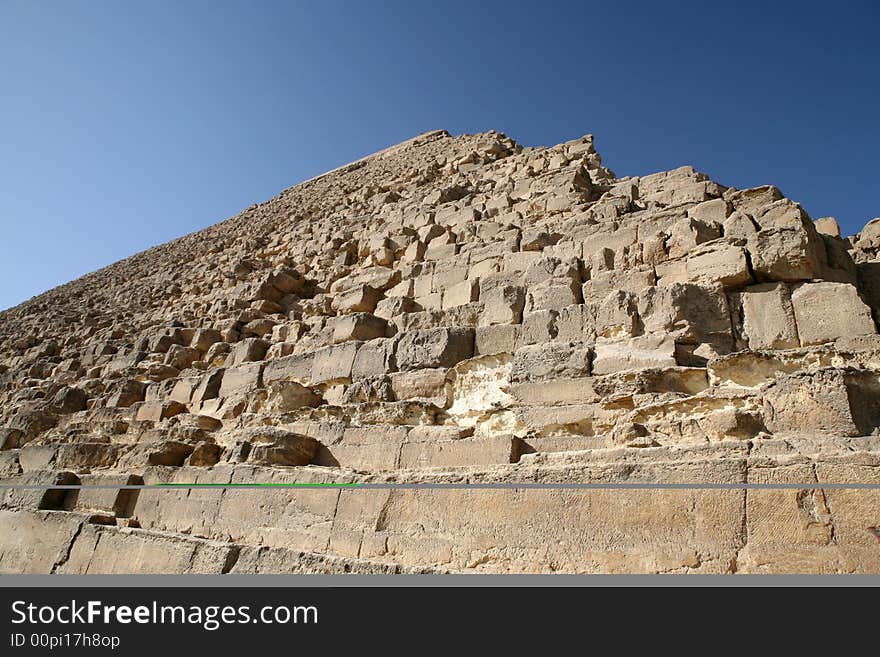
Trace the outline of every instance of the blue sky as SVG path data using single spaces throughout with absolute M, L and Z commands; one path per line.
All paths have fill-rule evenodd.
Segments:
M 815 217 L 834 215 L 849 234 L 880 213 L 880 171 L 878 2 L 543 2 L 243 2 L 144 2 L 0 0 L 0 306 L 4 308 L 131 254 L 217 222 L 304 179 L 427 130 L 444 128 L 454 133 L 501 130 L 526 145 L 550 145 L 591 132 L 606 163 L 620 175 L 638 175 L 690 163 L 722 183 L 743 187 L 773 182 Z

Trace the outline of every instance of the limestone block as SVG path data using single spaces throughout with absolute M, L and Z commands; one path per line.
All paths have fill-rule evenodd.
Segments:
M 136 417 L 137 421 L 145 421 L 158 422 L 182 413 L 186 412 L 186 406 L 178 401 L 152 401 L 143 403 L 138 409 Z
M 269 346 L 268 342 L 259 338 L 248 338 L 235 344 L 226 359 L 225 366 L 230 367 L 248 362 L 260 361 L 264 358 Z
M 415 301 L 408 296 L 397 296 L 385 298 L 378 303 L 374 312 L 375 316 L 389 321 L 393 321 L 403 314 L 417 311 L 417 305 Z
M 512 353 L 519 342 L 521 327 L 517 325 L 494 325 L 492 326 L 480 326 L 475 329 L 475 348 L 474 352 L 475 356 L 505 353 Z
M 679 341 L 690 344 L 707 343 L 727 343 L 732 341 L 732 329 L 728 301 L 720 286 L 713 286 L 690 283 L 674 283 L 667 286 L 661 286 L 649 289 L 638 299 L 638 311 L 646 333 L 667 333 Z
M 396 361 L 399 369 L 403 371 L 428 367 L 451 367 L 460 361 L 472 357 L 474 346 L 474 329 L 455 327 L 411 331 L 407 331 L 402 334 L 396 348 Z
M 239 548 L 233 544 L 134 529 L 98 528 L 86 525 L 70 551 L 70 557 L 59 571 L 68 574 L 108 573 L 113 574 L 160 574 L 205 573 L 221 574 L 233 563 Z
M 723 223 L 731 213 L 732 207 L 728 201 L 722 198 L 716 198 L 698 204 L 688 209 L 687 213 L 688 217 L 707 224 L 718 223 Z
M 479 280 L 480 289 L 479 297 L 484 306 L 484 312 L 479 322 L 479 326 L 489 326 L 497 324 L 519 324 L 522 318 L 522 314 L 525 304 L 525 291 L 518 276 L 508 274 L 488 275 Z
M 837 221 L 834 217 L 824 217 L 814 221 L 814 225 L 818 233 L 836 238 L 840 238 L 841 234 L 839 225 Z
M 468 271 L 467 278 L 476 280 L 483 276 L 498 273 L 501 269 L 502 260 L 498 258 L 489 258 L 470 265 Z
M 449 233 L 450 237 L 443 236 L 436 238 L 429 243 L 424 254 L 425 261 L 436 261 L 441 260 L 455 256 L 458 251 L 458 246 L 455 242 L 453 237 Z
M 782 199 L 783 197 L 779 189 L 774 186 L 767 185 L 743 190 L 730 189 L 724 194 L 724 198 L 731 203 L 734 209 L 753 216 L 760 211 L 777 201 Z
M 394 397 L 397 401 L 410 400 L 422 401 L 433 404 L 441 408 L 448 406 L 448 394 L 446 382 L 447 368 L 426 368 L 417 370 L 412 370 L 405 372 L 393 373 L 389 376 Z
M 268 393 L 263 408 L 266 412 L 275 413 L 286 413 L 306 407 L 317 407 L 322 401 L 321 397 L 305 386 L 295 381 L 289 380 L 280 380 L 267 384 Z
M 166 440 L 157 442 L 147 446 L 147 464 L 155 466 L 167 466 L 178 467 L 182 466 L 187 457 L 191 455 L 194 449 L 193 445 L 179 441 L 173 440 Z
M 746 252 L 742 245 L 745 242 L 723 239 L 703 244 L 691 250 L 687 257 L 686 265 L 689 278 L 696 282 L 717 283 L 726 288 L 731 288 L 746 285 L 752 282 L 752 276 L 749 269 Z
M 401 447 L 399 467 L 404 469 L 485 465 L 512 463 L 518 462 L 524 446 L 522 440 L 510 435 L 481 438 L 471 438 L 460 440 L 405 443 Z
M 129 517 L 134 513 L 139 491 L 135 490 L 118 488 L 86 488 L 76 491 L 72 491 L 65 497 L 64 508 L 82 513 L 93 511 L 103 512 L 120 518 Z M 84 474 L 79 477 L 81 485 L 88 486 L 134 486 L 144 484 L 143 479 L 140 475 L 98 474 Z
M 519 344 L 524 345 L 549 342 L 555 338 L 557 333 L 556 324 L 557 313 L 553 310 L 539 310 L 537 311 L 524 313 L 521 329 L 519 336 Z
M 222 380 L 218 393 L 220 397 L 227 397 L 261 387 L 262 383 L 261 374 L 262 374 L 263 364 L 259 362 L 247 363 L 224 369 Z
M 579 404 L 600 401 L 592 386 L 593 381 L 592 377 L 579 377 L 577 378 L 555 378 L 536 381 L 512 382 L 510 386 L 510 395 L 521 404 L 532 406 L 549 406 L 561 404 Z
M 0 573 L 9 574 L 49 574 L 53 572 L 57 564 L 64 563 L 68 556 L 71 545 L 83 525 L 82 517 L 63 512 L 39 511 L 13 511 L 0 509 Z
M 803 229 L 812 235 L 816 233 L 814 224 L 800 205 L 788 199 L 780 199 L 761 209 L 755 211 L 752 215 L 762 229 Z
M 795 373 L 781 378 L 769 385 L 764 394 L 764 412 L 767 429 L 773 433 L 810 432 L 825 432 L 836 435 L 849 436 L 867 435 L 878 426 L 877 400 L 880 393 L 880 386 L 874 373 L 851 375 L 831 367 L 813 371 Z
M 571 378 L 587 376 L 591 373 L 591 359 L 592 353 L 590 347 L 578 344 L 550 343 L 525 346 L 516 350 L 513 356 L 513 363 L 510 378 L 511 382 L 517 382 L 538 381 L 557 378 Z
M 750 238 L 757 234 L 758 229 L 754 222 L 750 216 L 740 211 L 734 211 L 723 223 L 723 229 L 725 237 L 738 238 Z
M 218 398 L 225 370 L 221 369 L 216 369 L 205 374 L 201 377 L 198 384 L 195 388 L 189 401 L 194 404 L 197 404 L 207 400 Z M 182 401 L 180 398 L 176 401 Z
M 333 343 L 339 343 L 354 340 L 364 341 L 385 336 L 387 325 L 386 320 L 369 313 L 353 313 L 335 318 L 330 322 L 333 328 Z
M 819 238 L 800 228 L 771 228 L 761 230 L 748 240 L 748 249 L 756 276 L 762 281 L 781 281 L 796 282 L 818 277 L 825 265 L 825 253 L 823 244 Z
M 593 373 L 597 375 L 633 369 L 675 367 L 677 363 L 675 357 L 675 343 L 673 339 L 665 335 L 649 334 L 617 342 L 599 341 L 595 347 L 595 357 L 593 363 Z
M 278 381 L 294 381 L 304 385 L 311 380 L 311 373 L 314 357 L 313 352 L 303 354 L 294 354 L 267 361 L 264 366 L 262 380 L 266 386 Z
M 444 290 L 442 300 L 442 308 L 446 309 L 467 304 L 478 300 L 479 296 L 479 280 L 469 279 L 453 285 Z
M 742 335 L 750 349 L 789 349 L 799 346 L 798 336 L 790 290 L 785 283 L 770 283 L 746 287 L 738 297 L 742 312 Z
M 49 463 L 44 463 L 40 470 L 32 470 L 21 476 L 15 478 L 11 483 L 23 487 L 4 490 L 0 496 L 0 501 L 3 507 L 14 509 L 35 510 L 54 510 L 66 508 L 68 500 L 71 496 L 71 491 L 60 488 L 42 488 L 38 486 L 50 486 L 55 485 L 62 486 L 77 485 L 81 483 L 80 479 L 75 473 L 67 471 L 52 471 L 45 467 Z M 33 488 L 27 486 L 37 486 Z
M 260 435 L 254 440 L 248 458 L 248 463 L 259 465 L 284 466 L 299 466 L 306 465 L 311 462 L 317 450 L 318 444 L 314 438 L 298 434 L 290 433 L 286 435 L 273 435 L 264 439 Z
M 432 291 L 447 293 L 452 288 L 458 284 L 464 282 L 467 277 L 469 265 L 469 258 L 467 254 L 463 254 L 458 256 L 437 262 L 434 269 L 432 280 Z
M 649 266 L 631 270 L 621 270 L 603 271 L 593 274 L 590 279 L 583 284 L 582 293 L 585 302 L 596 302 L 602 300 L 615 290 L 621 290 L 636 294 L 647 288 L 654 286 L 656 282 L 654 268 Z
M 635 336 L 640 330 L 639 312 L 637 308 L 637 297 L 631 293 L 621 290 L 617 290 L 610 293 L 598 303 L 589 304 L 594 308 L 595 316 L 595 332 L 597 337 L 608 339 L 620 339 Z
M 719 224 L 702 221 L 692 218 L 678 220 L 671 228 L 667 245 L 669 258 L 676 259 L 685 256 L 698 245 L 721 237 L 721 228 Z
M 651 367 L 636 369 L 625 369 L 609 374 L 594 377 L 590 383 L 590 387 L 600 398 L 611 399 L 635 395 L 674 393 L 689 395 L 695 395 L 707 389 L 709 385 L 706 369 L 686 367 Z
M 853 286 L 841 283 L 821 282 L 823 283 L 807 283 L 798 287 L 792 292 L 791 299 L 797 324 L 798 335 L 802 346 L 826 343 L 841 338 L 875 334 L 876 332 L 870 309 L 859 297 L 857 289 Z
M 343 314 L 350 313 L 373 313 L 378 303 L 383 295 L 381 291 L 367 285 L 361 285 L 356 286 L 334 297 L 332 304 L 332 308 L 339 313 Z
M 381 377 L 397 370 L 394 358 L 396 339 L 384 338 L 378 338 L 364 343 L 359 348 L 352 364 L 351 376 L 354 381 L 376 377 Z
M 443 306 L 443 291 L 415 297 L 415 302 L 417 306 L 426 311 L 437 310 L 441 310 Z
M 526 272 L 531 266 L 543 258 L 542 253 L 537 251 L 522 251 L 524 252 L 506 253 L 503 254 L 503 263 L 501 268 L 504 273 Z
M 590 304 L 577 304 L 567 306 L 559 309 L 555 320 L 556 331 L 555 340 L 563 342 L 594 342 L 596 337 L 596 330 L 595 307 Z
M 326 385 L 332 382 L 346 382 L 351 380 L 352 370 L 357 353 L 362 343 L 352 341 L 342 344 L 324 348 L 315 352 L 311 373 L 310 385 Z
M 115 408 L 126 408 L 132 406 L 133 404 L 144 400 L 146 387 L 143 382 L 132 379 L 128 379 L 120 383 L 115 392 L 108 401 L 107 406 Z
M 0 428 L 0 450 L 10 450 L 19 448 L 21 445 L 20 440 L 23 435 L 23 433 L 20 429 L 6 428 Z
M 77 387 L 63 386 L 55 395 L 52 401 L 53 409 L 60 414 L 68 414 L 86 410 L 88 398 L 86 391 Z
M 556 310 L 581 302 L 580 286 L 576 284 L 560 282 L 561 283 L 548 282 L 535 287 L 529 288 L 525 308 L 529 311 L 537 311 Z

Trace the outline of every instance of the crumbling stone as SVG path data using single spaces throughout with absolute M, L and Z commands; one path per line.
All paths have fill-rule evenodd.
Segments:
M 530 572 L 878 572 L 876 493 L 821 487 L 826 482 L 875 482 L 880 455 L 879 358 L 880 218 L 845 239 L 832 217 L 816 220 L 774 186 L 730 189 L 688 166 L 621 179 L 603 164 L 590 134 L 550 148 L 524 148 L 500 132 L 456 136 L 435 130 L 297 186 L 216 226 L 139 254 L 0 313 L 0 481 L 47 486 L 0 489 L 0 572 Z M 383 488 L 325 486 L 228 493 L 222 485 L 252 483 L 726 483 L 733 489 Z M 745 482 L 795 482 L 800 489 L 735 489 Z M 213 486 L 127 488 L 142 483 L 205 483 Z M 65 482 L 106 484 L 108 488 L 65 491 Z

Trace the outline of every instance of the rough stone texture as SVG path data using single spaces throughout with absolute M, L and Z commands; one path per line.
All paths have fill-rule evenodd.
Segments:
M 805 346 L 826 343 L 842 338 L 870 335 L 876 332 L 870 309 L 859 297 L 857 288 L 849 284 L 823 282 L 803 284 L 793 291 L 791 299 L 797 324 L 801 345 Z
M 689 167 L 621 179 L 603 165 L 590 136 L 548 148 L 524 148 L 498 132 L 455 137 L 437 130 L 293 187 L 221 224 L 126 259 L 0 314 L 0 482 L 44 487 L 0 490 L 0 572 L 73 573 L 471 572 L 880 573 L 880 491 L 821 487 L 826 483 L 880 483 L 880 340 L 875 325 L 880 307 L 880 218 L 844 240 L 833 218 L 815 220 L 772 185 L 742 191 L 721 185 Z M 384 483 L 796 483 L 801 487 L 770 489 L 433 489 L 281 488 L 271 491 L 163 487 L 127 492 L 130 483 Z M 72 491 L 57 487 L 68 483 L 103 484 L 112 488 Z

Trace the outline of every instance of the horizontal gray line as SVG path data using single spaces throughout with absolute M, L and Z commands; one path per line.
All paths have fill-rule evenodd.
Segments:
M 559 490 L 771 490 L 835 489 L 880 490 L 880 483 L 825 483 L 811 482 L 789 483 L 554 483 L 516 482 L 462 483 L 390 483 L 378 483 L 304 484 L 288 485 L 251 483 L 247 484 L 236 484 L 112 485 L 58 485 L 44 484 L 0 485 L 0 490 L 139 490 L 164 491 L 190 489 L 257 490 L 336 490 L 340 489 L 353 490 L 396 489 L 413 490 L 491 490 L 502 489 L 525 490 L 536 489 Z

